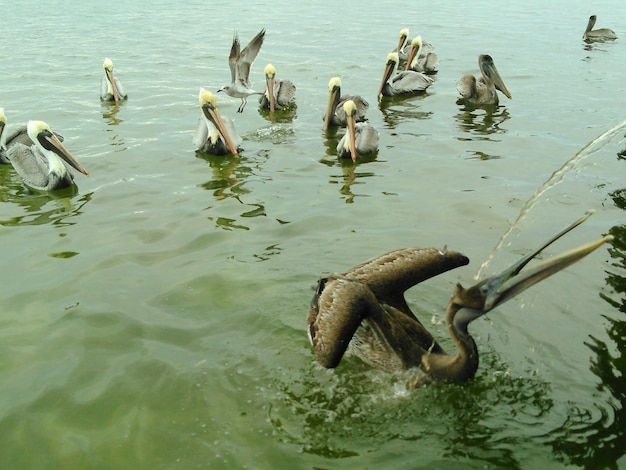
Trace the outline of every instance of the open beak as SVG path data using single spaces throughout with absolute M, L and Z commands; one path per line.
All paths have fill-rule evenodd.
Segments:
M 329 97 L 326 114 L 324 120 L 324 131 L 327 131 L 330 126 L 331 120 L 340 100 L 340 87 L 334 87 L 329 93 Z
M 507 98 L 512 99 L 512 97 L 506 86 L 495 65 L 493 62 L 484 62 L 483 66 L 489 77 L 493 80 L 495 87 L 507 96 Z
M 233 156 L 237 156 L 237 149 L 228 133 L 225 128 L 220 114 L 217 108 L 216 108 L 209 103 L 207 103 L 202 106 L 202 110 L 204 114 L 214 125 L 217 129 L 224 142 Z
M 77 161 L 54 133 L 46 132 L 39 133 L 38 138 L 43 147 L 54 152 L 55 153 L 72 167 L 84 175 L 89 176 L 89 175 L 85 168 Z
M 113 70 L 105 69 L 105 71 L 107 78 L 111 84 L 114 98 L 114 101 L 117 103 L 119 100 L 119 95 L 115 82 L 113 74 Z
M 274 77 L 269 75 L 266 75 L 266 81 L 267 91 L 269 103 L 269 108 L 270 112 L 274 112 L 275 110 L 274 84 Z

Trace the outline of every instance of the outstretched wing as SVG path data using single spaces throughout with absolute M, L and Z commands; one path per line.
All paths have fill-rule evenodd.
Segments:
M 229 55 L 229 67 L 231 71 L 231 83 L 235 82 L 237 78 L 237 64 L 240 53 L 240 43 L 236 32 L 233 37 L 233 41 Z
M 252 62 L 254 61 L 263 43 L 265 33 L 265 29 L 262 29 L 238 55 L 236 62 L 236 77 L 241 83 L 247 87 L 249 87 L 249 75 Z M 229 56 L 229 63 L 231 63 L 231 60 Z M 231 56 L 233 52 L 231 48 Z

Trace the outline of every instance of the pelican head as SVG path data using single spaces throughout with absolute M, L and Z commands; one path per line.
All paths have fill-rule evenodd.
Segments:
M 378 95 L 379 99 L 384 89 L 386 84 L 390 82 L 396 71 L 398 66 L 399 60 L 399 56 L 397 52 L 393 52 L 388 54 L 386 60 L 386 64 L 381 85 L 379 89 Z
M 398 53 L 403 52 L 405 46 L 407 42 L 409 34 L 409 30 L 408 28 L 404 28 L 400 30 L 400 32 L 399 41 L 396 50 Z
M 203 88 L 200 88 L 199 97 L 199 104 L 200 106 L 206 121 L 209 125 L 209 136 L 212 140 L 214 144 L 217 138 L 221 138 L 230 151 L 233 156 L 237 156 L 237 149 L 233 142 L 224 125 L 220 114 L 217 108 L 215 95 L 211 92 Z
M 112 94 L 116 103 L 118 102 L 120 98 L 115 81 L 113 74 L 113 63 L 110 58 L 106 57 L 103 62 L 103 66 L 107 80 L 109 85 L 108 86 L 110 94 Z
M 328 87 L 329 93 L 329 97 L 326 114 L 324 120 L 324 131 L 328 130 L 332 120 L 336 108 L 339 103 L 341 96 L 341 79 L 338 77 L 333 77 L 329 80 Z
M 6 149 L 6 144 L 5 140 L 6 138 L 6 134 L 4 134 L 4 131 L 7 123 L 7 119 L 3 109 L 4 108 L 0 108 L 0 147 L 1 151 Z
M 274 84 L 276 72 L 276 68 L 270 63 L 264 67 L 264 72 L 266 79 L 266 93 L 269 103 L 269 108 L 270 112 L 274 112 L 275 108 Z
M 47 157 L 51 172 L 55 171 L 56 162 L 62 165 L 55 156 L 59 157 L 69 165 L 78 171 L 87 176 L 89 175 L 83 166 L 76 160 L 65 146 L 61 142 L 52 130 L 48 124 L 42 121 L 36 121 L 30 120 L 27 125 L 27 133 L 29 137 L 43 154 Z M 65 169 L 59 168 L 59 171 L 65 171 Z
M 512 99 L 511 95 L 503 81 L 490 55 L 482 54 L 484 55 L 480 55 L 478 61 L 480 70 L 484 77 L 493 82 L 495 88 L 502 92 L 507 98 Z
M 344 150 L 349 151 L 353 162 L 356 162 L 357 156 L 356 142 L 355 123 L 355 117 L 357 110 L 356 105 L 353 100 L 348 100 L 343 104 L 343 108 L 346 114 L 347 120 L 347 125 L 349 136 L 346 140 L 344 144 Z
M 411 42 L 411 49 L 407 61 L 405 69 L 409 70 L 413 67 L 413 62 L 417 60 L 423 46 L 422 38 L 418 34 Z

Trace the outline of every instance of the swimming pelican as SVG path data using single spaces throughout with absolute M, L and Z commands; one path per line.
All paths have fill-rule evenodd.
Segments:
M 400 31 L 399 41 L 397 47 L 391 52 L 397 52 L 400 60 L 407 60 L 409 53 L 410 52 L 405 49 L 408 44 L 409 28 L 402 28 Z
M 435 74 L 438 70 L 439 60 L 437 55 L 433 52 L 430 51 L 424 52 L 423 42 L 420 35 L 411 40 L 411 47 L 407 61 L 405 70 L 413 70 L 417 72 L 422 72 L 428 74 Z
M 463 99 L 477 105 L 498 105 L 499 101 L 496 90 L 500 91 L 511 100 L 511 95 L 504 83 L 490 55 L 479 55 L 478 62 L 482 77 L 477 79 L 474 75 L 468 74 L 462 77 L 457 83 L 457 88 Z
M 354 101 L 348 100 L 342 105 L 347 118 L 347 131 L 337 146 L 337 150 L 339 157 L 345 158 L 350 157 L 355 163 L 358 155 L 367 155 L 375 152 L 378 148 L 378 144 L 379 136 L 377 131 L 369 124 L 365 122 L 356 123 L 355 119 L 357 111 L 357 107 Z
M 365 120 L 365 114 L 369 106 L 368 102 L 358 95 L 341 95 L 341 81 L 339 77 L 332 77 L 328 83 L 329 97 L 326 114 L 323 116 L 324 124 L 324 130 L 328 130 L 329 126 L 338 126 L 343 127 L 347 126 L 347 117 L 343 105 L 346 101 L 351 100 L 355 103 L 356 107 L 355 121 L 360 122 Z
M 607 28 L 603 28 L 595 30 L 591 30 L 595 24 L 597 19 L 596 15 L 591 15 L 584 33 L 582 39 L 589 42 L 598 41 L 612 40 L 617 39 L 618 36 L 616 34 L 613 30 Z
M 103 61 L 103 66 L 105 74 L 101 79 L 100 94 L 101 100 L 106 101 L 115 101 L 116 103 L 121 100 L 127 98 L 127 95 L 120 80 L 113 75 L 113 63 L 108 57 Z
M 29 121 L 27 125 L 27 135 L 34 144 L 30 146 L 17 142 L 9 147 L 7 151 L 7 157 L 17 172 L 22 178 L 27 186 L 42 191 L 48 191 L 65 188 L 73 184 L 73 177 L 66 164 L 87 176 L 88 172 L 84 168 L 71 154 L 45 122 L 41 121 Z
M 199 103 L 203 114 L 198 122 L 194 137 L 193 142 L 197 150 L 217 155 L 231 154 L 237 157 L 237 148 L 241 142 L 241 140 L 234 127 L 232 120 L 221 116 L 216 106 L 216 102 L 215 95 L 201 87 L 199 95 Z
M 256 57 L 263 43 L 265 32 L 263 28 L 250 42 L 244 49 L 240 51 L 240 43 L 237 35 L 234 36 L 229 57 L 229 65 L 231 73 L 231 84 L 220 88 L 218 92 L 225 91 L 229 96 L 241 99 L 241 104 L 237 111 L 239 113 L 243 112 L 244 108 L 247 103 L 247 97 L 254 94 L 262 94 L 262 92 L 257 92 L 251 89 L 249 79 L 250 68 L 252 63 Z
M 447 306 L 446 317 L 447 329 L 457 348 L 456 354 L 447 354 L 410 310 L 404 297 L 404 291 L 425 280 L 454 268 L 468 264 L 469 259 L 460 253 L 432 248 L 416 248 L 393 251 L 365 262 L 342 274 L 334 274 L 319 280 L 307 317 L 308 335 L 318 362 L 325 368 L 336 368 L 346 352 L 356 355 L 369 364 L 388 372 L 405 371 L 414 372 L 409 384 L 415 386 L 434 381 L 461 382 L 471 379 L 477 371 L 479 359 L 476 343 L 467 330 L 470 323 L 540 281 L 574 263 L 612 239 L 610 235 L 556 256 L 528 269 L 521 270 L 544 249 L 586 218 L 583 217 L 542 246 L 499 274 L 486 279 L 467 289 L 458 283 Z
M 378 99 L 381 96 L 397 96 L 407 94 L 416 94 L 425 90 L 433 83 L 433 79 L 427 76 L 422 73 L 411 70 L 407 70 L 396 73 L 398 66 L 398 54 L 394 52 L 387 55 L 386 64 L 380 88 L 378 94 Z
M 267 109 L 272 113 L 276 109 L 280 110 L 291 106 L 295 101 L 296 86 L 289 80 L 281 80 L 275 81 L 276 69 L 272 64 L 267 64 L 264 70 L 266 78 L 266 90 L 263 95 L 259 98 L 260 108 Z
M 17 143 L 20 143 L 28 147 L 32 146 L 34 144 L 28 135 L 26 125 L 21 125 L 9 132 L 6 130 L 7 122 L 7 118 L 2 107 L 0 110 L 0 164 L 11 164 L 7 157 L 6 153 L 9 148 Z M 54 131 L 55 136 L 62 142 L 64 141 L 64 137 Z

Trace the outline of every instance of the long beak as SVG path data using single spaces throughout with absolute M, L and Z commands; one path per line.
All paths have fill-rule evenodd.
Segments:
M 202 108 L 204 115 L 214 124 L 224 141 L 233 156 L 237 156 L 237 149 L 232 140 L 230 136 L 225 128 L 219 112 L 216 108 L 206 103 Z
M 553 274 L 575 263 L 607 242 L 612 240 L 614 236 L 608 235 L 597 240 L 557 255 L 530 268 L 523 270 L 526 265 L 531 261 L 544 249 L 586 220 L 592 213 L 587 214 L 553 237 L 539 248 L 524 257 L 512 266 L 501 273 L 480 283 L 481 294 L 485 295 L 484 313 L 503 303 Z
M 413 61 L 417 55 L 418 49 L 414 47 L 411 47 L 411 48 L 407 61 L 405 68 L 407 71 L 412 69 L 412 65 Z
M 105 71 L 107 78 L 111 84 L 113 93 L 114 99 L 116 103 L 119 101 L 119 95 L 115 82 L 113 74 L 113 70 L 105 69 Z
M 89 174 L 86 170 L 72 155 L 69 151 L 62 143 L 54 133 L 50 134 L 46 132 L 40 134 L 39 138 L 43 146 L 57 154 L 61 158 L 71 166 L 84 175 L 89 176 Z
M 351 157 L 354 163 L 357 159 L 356 139 L 355 128 L 355 115 L 351 114 L 347 116 L 347 124 Z
M 385 86 L 390 79 L 394 71 L 395 71 L 396 63 L 392 61 L 388 61 L 385 68 L 382 81 L 378 92 L 378 97 L 379 99 L 382 94 L 383 90 Z
M 5 128 L 6 127 L 4 122 L 0 121 L 0 149 L 5 149 L 5 144 L 3 138 L 3 136 Z
M 494 63 L 490 63 L 488 64 L 484 64 L 484 68 L 487 70 L 487 75 L 491 78 L 494 83 L 495 87 L 507 96 L 507 98 L 512 99 L 512 97 L 498 71 Z
M 334 114 L 340 100 L 340 88 L 334 87 L 329 93 L 329 97 L 326 114 L 324 120 L 324 131 L 327 131 L 329 129 L 333 114 Z
M 266 76 L 266 82 L 268 98 L 269 102 L 270 112 L 274 112 L 275 110 L 274 84 L 274 77 L 272 76 Z
M 396 49 L 396 50 L 399 54 L 403 49 L 403 45 L 404 46 L 408 38 L 402 35 L 401 35 L 399 39 L 398 45 Z

